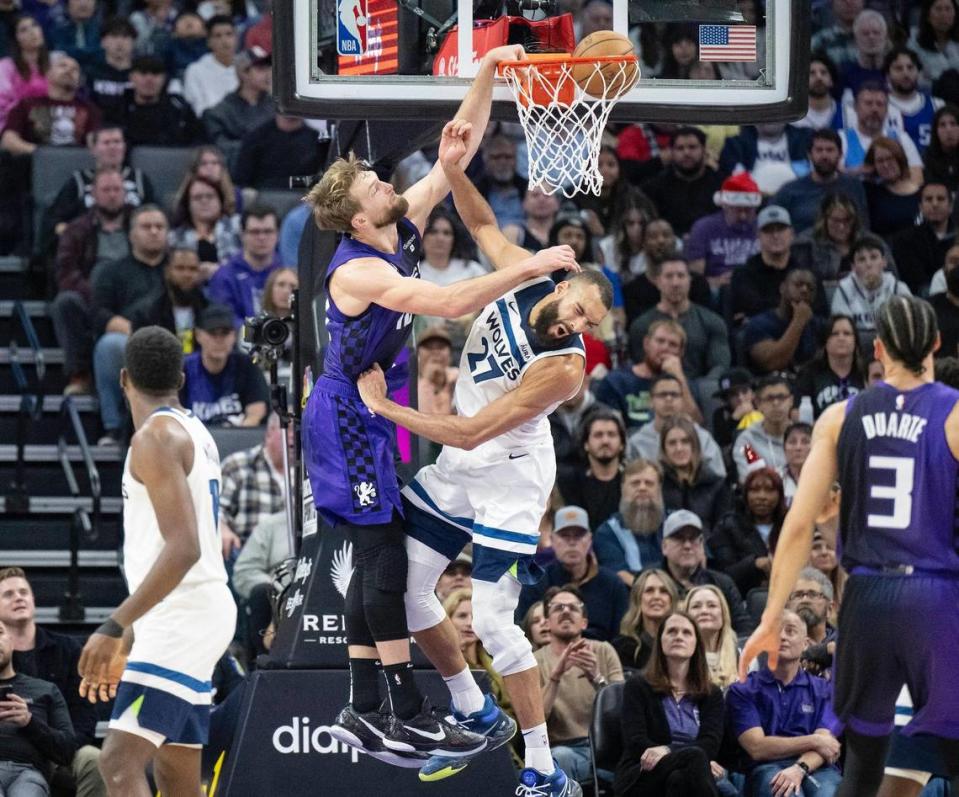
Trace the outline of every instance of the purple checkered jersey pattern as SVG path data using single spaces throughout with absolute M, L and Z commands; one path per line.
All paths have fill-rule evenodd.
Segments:
M 311 482 L 316 509 L 326 522 L 368 525 L 388 522 L 394 511 L 401 512 L 401 502 L 395 468 L 395 426 L 388 420 L 371 414 L 360 399 L 355 383 L 361 373 L 378 363 L 383 370 L 391 391 L 404 384 L 409 373 L 405 363 L 396 364 L 412 330 L 413 316 L 373 304 L 357 318 L 344 315 L 328 295 L 326 323 L 330 341 L 325 357 L 324 370 L 314 387 L 304 414 L 303 443 L 304 459 Z M 406 218 L 397 223 L 399 244 L 397 253 L 381 252 L 349 237 L 342 239 L 327 269 L 327 283 L 337 268 L 351 260 L 371 257 L 387 262 L 400 276 L 418 278 L 422 239 L 416 227 Z
M 947 574 L 959 574 L 959 540 L 956 515 L 959 465 L 949 448 L 944 429 L 945 421 L 959 399 L 959 391 L 938 383 L 927 384 L 904 392 L 882 382 L 850 399 L 838 443 L 839 477 L 842 492 L 841 511 L 841 560 L 844 567 L 892 568 L 911 567 Z

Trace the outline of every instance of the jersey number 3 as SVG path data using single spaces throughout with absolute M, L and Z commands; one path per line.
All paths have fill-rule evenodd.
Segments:
M 873 485 L 870 490 L 870 498 L 879 501 L 892 502 L 892 514 L 868 514 L 867 523 L 870 527 L 902 530 L 909 527 L 912 514 L 912 494 L 914 487 L 914 459 L 905 457 L 869 456 L 869 470 L 884 471 L 894 471 L 894 485 Z

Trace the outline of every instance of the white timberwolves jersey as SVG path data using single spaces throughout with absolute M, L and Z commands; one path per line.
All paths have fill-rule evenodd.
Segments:
M 194 443 L 194 457 L 193 466 L 187 480 L 195 514 L 201 557 L 191 568 L 180 583 L 163 602 L 168 603 L 188 588 L 211 583 L 226 583 L 227 577 L 223 561 L 218 526 L 219 501 L 221 477 L 219 455 L 211 435 L 199 419 L 191 413 L 167 407 L 154 411 L 153 416 L 160 415 L 175 418 L 187 431 Z M 130 470 L 130 452 L 128 452 L 124 468 L 122 487 L 124 502 L 124 570 L 130 593 L 135 591 L 157 559 L 164 543 L 158 527 L 156 515 L 145 486 L 132 477 Z
M 533 363 L 550 356 L 576 354 L 585 358 L 585 349 L 580 335 L 575 335 L 552 349 L 541 344 L 528 324 L 529 313 L 535 304 L 554 290 L 555 284 L 552 280 L 542 277 L 524 283 L 483 309 L 473 323 L 461 356 L 460 371 L 454 394 L 454 404 L 459 415 L 472 416 L 498 398 L 519 387 L 526 369 Z M 558 405 L 558 401 L 535 418 L 503 434 L 486 444 L 505 448 L 526 447 L 551 440 L 547 417 Z

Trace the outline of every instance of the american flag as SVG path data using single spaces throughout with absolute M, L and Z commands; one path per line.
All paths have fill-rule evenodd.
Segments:
M 756 27 L 744 25 L 736 26 L 714 25 L 700 25 L 699 30 L 699 57 L 701 61 L 732 62 L 755 62 L 757 58 L 756 37 Z

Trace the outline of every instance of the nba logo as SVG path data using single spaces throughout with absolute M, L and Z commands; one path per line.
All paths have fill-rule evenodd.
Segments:
M 367 0 L 337 0 L 338 16 L 337 53 L 343 56 L 361 56 L 366 52 L 367 44 L 367 27 L 368 23 Z

